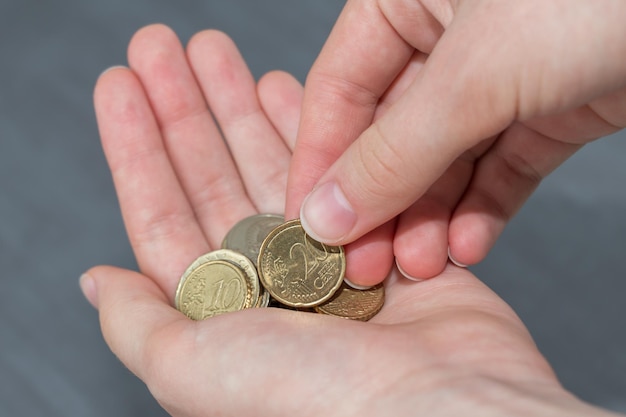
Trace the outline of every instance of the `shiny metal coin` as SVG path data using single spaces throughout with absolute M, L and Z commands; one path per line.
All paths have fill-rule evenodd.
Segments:
M 200 320 L 217 315 L 257 306 L 260 292 L 260 286 L 256 269 L 252 261 L 241 254 L 230 250 L 221 249 L 201 256 L 194 261 L 183 274 L 180 281 L 176 292 L 175 301 L 176 308 L 190 318 L 196 320 Z
M 313 307 L 322 303 L 331 298 L 342 284 L 345 271 L 345 255 L 342 246 L 328 246 L 313 239 L 304 232 L 299 220 L 293 220 L 282 224 L 271 231 L 261 245 L 257 265 L 261 283 L 274 299 L 285 305 L 298 308 Z
M 384 304 L 385 297 L 383 283 L 366 290 L 359 290 L 352 288 L 344 283 L 340 289 L 330 300 L 325 303 L 315 307 L 315 309 L 318 313 L 330 315 L 354 320 L 367 321 L 373 317 L 380 311 Z
M 284 222 L 284 217 L 276 214 L 258 214 L 243 219 L 237 223 L 229 230 L 222 243 L 222 248 L 236 251 L 242 253 L 256 264 L 258 257 L 260 247 L 263 241 L 272 230 Z

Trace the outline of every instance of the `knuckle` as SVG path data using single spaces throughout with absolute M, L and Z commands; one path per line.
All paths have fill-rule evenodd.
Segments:
M 185 229 L 185 225 L 192 221 L 189 214 L 177 211 L 169 211 L 151 212 L 147 210 L 143 218 L 142 225 L 136 229 L 135 233 L 130 234 L 132 247 L 136 249 L 157 244 L 164 241 L 167 241 Z
M 367 106 L 374 107 L 378 102 L 380 94 L 367 85 L 350 79 L 314 69 L 311 73 L 307 82 L 311 82 L 316 85 L 318 93 L 323 95 L 334 101 L 338 99 L 352 105 L 363 106 Z
M 499 153 L 497 155 L 502 164 L 501 165 L 504 171 L 503 174 L 509 177 L 515 178 L 524 183 L 528 187 L 533 188 L 539 184 L 542 181 L 543 177 L 542 173 L 531 163 L 528 160 L 518 153 L 512 153 L 504 155 Z
M 508 221 L 513 217 L 514 213 L 510 207 L 509 207 L 499 198 L 492 192 L 485 188 L 481 187 L 482 188 L 477 188 L 472 192 L 475 192 L 479 198 L 483 200 L 485 207 L 489 207 L 495 214 L 496 218 L 498 218 L 506 222 Z
M 361 183 L 364 188 L 361 192 L 364 198 L 369 198 L 377 200 L 387 200 L 391 198 L 397 198 L 413 187 L 412 175 L 410 175 L 409 165 L 406 160 L 407 154 L 401 150 L 401 143 L 388 136 L 378 124 L 374 124 L 372 133 L 357 149 L 357 165 L 360 169 L 358 175 L 362 178 Z

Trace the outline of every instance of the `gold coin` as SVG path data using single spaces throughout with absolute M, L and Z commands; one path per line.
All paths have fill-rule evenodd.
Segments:
M 194 261 L 183 274 L 177 289 L 175 299 L 176 308 L 192 319 L 200 320 L 217 315 L 256 306 L 259 298 L 260 286 L 255 266 L 248 258 L 234 251 L 221 249 L 201 256 Z
M 365 290 L 359 290 L 352 288 L 344 283 L 340 289 L 330 300 L 323 304 L 315 307 L 315 310 L 319 313 L 355 320 L 367 321 L 376 315 L 380 310 L 384 303 L 384 286 L 380 284 L 369 289 Z
M 342 246 L 329 246 L 316 241 L 306 234 L 299 220 L 292 220 L 277 227 L 269 233 L 261 246 L 257 263 L 260 281 L 273 298 L 285 305 L 300 308 L 318 305 L 329 299 L 340 288 L 345 272 L 345 255 Z

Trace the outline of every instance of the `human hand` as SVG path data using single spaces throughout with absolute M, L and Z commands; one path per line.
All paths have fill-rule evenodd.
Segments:
M 539 183 L 550 172 L 584 144 L 626 126 L 626 3 L 619 0 L 594 2 L 562 0 L 534 1 L 350 0 L 345 7 L 306 82 L 301 125 L 290 171 L 286 217 L 300 217 L 307 232 L 325 243 L 347 244 L 376 228 L 398 215 L 393 247 L 397 262 L 409 277 L 428 278 L 442 271 L 449 255 L 461 264 L 475 264 L 484 258 L 507 223 Z M 360 272 L 358 260 L 353 263 L 353 282 L 372 285 L 379 279 Z M 391 235 L 378 232 L 378 246 L 391 245 Z M 388 263 L 390 249 L 379 258 Z M 313 187 L 316 191 L 301 205 Z
M 129 47 L 130 69 L 112 69 L 101 76 L 95 90 L 95 105 L 103 146 L 111 169 L 128 233 L 141 273 L 106 266 L 94 267 L 80 281 L 87 298 L 98 308 L 104 338 L 123 363 L 145 382 L 157 400 L 174 416 L 274 416 L 487 415 L 578 415 L 602 415 L 564 392 L 521 322 L 506 304 L 467 271 L 450 265 L 437 279 L 410 286 L 393 273 L 386 283 L 386 305 L 368 324 L 319 315 L 276 309 L 251 309 L 193 322 L 171 306 L 177 282 L 187 265 L 199 255 L 218 247 L 225 233 L 237 221 L 253 213 L 279 211 L 284 201 L 287 168 L 296 133 L 302 90 L 295 80 L 283 73 L 273 73 L 262 79 L 257 87 L 232 42 L 221 33 L 208 31 L 193 37 L 185 54 L 174 33 L 162 26 L 150 26 L 136 33 Z M 216 118 L 217 126 L 211 118 L 207 106 Z
M 103 147 L 112 173 L 128 235 L 141 271 L 155 280 L 165 294 L 172 295 L 185 265 L 212 248 L 217 248 L 228 230 L 239 220 L 257 212 L 282 213 L 288 166 L 300 112 L 291 102 L 301 103 L 302 88 L 296 80 L 284 73 L 272 73 L 259 83 L 259 92 L 278 83 L 282 89 L 275 94 L 263 94 L 272 121 L 266 116 L 257 97 L 255 82 L 231 41 L 218 32 L 201 33 L 191 41 L 186 55 L 176 36 L 166 27 L 157 25 L 144 28 L 135 35 L 128 48 L 129 68 L 113 68 L 101 76 L 95 89 L 94 100 Z

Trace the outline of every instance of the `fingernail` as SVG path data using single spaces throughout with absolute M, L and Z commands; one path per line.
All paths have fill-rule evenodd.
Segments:
M 466 268 L 468 266 L 465 264 L 461 263 L 454 259 L 451 253 L 450 247 L 448 247 L 448 257 L 451 262 L 457 266 L 462 268 Z
M 349 286 L 354 289 L 359 290 L 367 290 L 372 288 L 374 286 L 368 286 L 356 284 L 352 282 L 348 279 L 344 277 L 344 282 Z
M 349 202 L 346 198 L 339 185 L 334 182 L 330 182 L 324 184 L 312 191 L 303 203 L 300 214 L 301 222 L 303 227 L 308 234 L 315 239 L 323 243 L 332 244 L 337 242 L 349 233 L 356 223 L 356 215 Z
M 401 274 L 401 275 L 407 279 L 415 282 L 419 282 L 423 281 L 423 279 L 415 277 L 407 273 L 400 265 L 396 257 L 395 263 L 396 261 L 396 266 Z
M 79 280 L 79 285 L 85 297 L 90 303 L 94 308 L 98 309 L 97 300 L 97 291 L 96 284 L 94 278 L 87 274 L 82 274 Z

